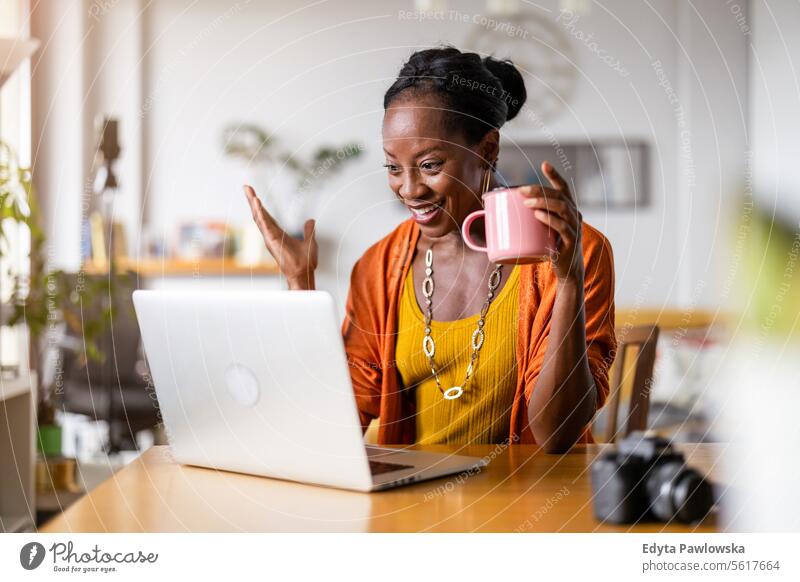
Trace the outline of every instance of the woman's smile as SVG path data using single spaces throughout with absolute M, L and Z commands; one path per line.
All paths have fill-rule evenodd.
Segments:
M 439 204 L 433 203 L 426 203 L 417 205 L 406 204 L 409 209 L 414 220 L 419 224 L 427 224 L 437 219 L 441 215 L 443 214 L 443 208 Z

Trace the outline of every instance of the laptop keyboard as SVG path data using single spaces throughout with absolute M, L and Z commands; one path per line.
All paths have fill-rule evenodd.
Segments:
M 369 465 L 372 475 L 377 475 L 400 470 L 406 469 L 413 468 L 413 466 L 393 463 L 389 463 L 370 460 Z

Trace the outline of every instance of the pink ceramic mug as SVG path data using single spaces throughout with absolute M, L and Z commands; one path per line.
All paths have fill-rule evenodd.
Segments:
M 462 235 L 468 247 L 477 251 L 486 252 L 490 261 L 497 263 L 516 264 L 527 264 L 547 260 L 556 247 L 556 232 L 534 217 L 534 210 L 524 205 L 525 196 L 513 188 L 498 188 L 483 194 L 484 210 L 474 212 L 467 216 L 462 226 Z M 486 247 L 479 246 L 471 238 L 469 233 L 472 223 L 481 217 L 485 217 Z

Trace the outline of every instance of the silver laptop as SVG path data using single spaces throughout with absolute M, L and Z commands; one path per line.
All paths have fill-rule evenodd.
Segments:
M 465 471 L 474 471 L 486 465 L 485 459 L 371 446 L 365 446 L 334 302 L 330 294 L 323 291 L 260 291 L 256 292 L 204 291 L 135 291 L 133 299 L 166 432 L 176 461 L 186 464 L 361 491 L 373 491 Z

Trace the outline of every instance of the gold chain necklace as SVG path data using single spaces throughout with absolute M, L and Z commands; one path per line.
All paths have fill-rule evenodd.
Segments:
M 454 386 L 443 391 L 434 361 L 435 343 L 431 334 L 432 308 L 432 298 L 434 290 L 433 269 L 433 253 L 431 247 L 426 252 L 425 261 L 426 265 L 425 276 L 422 285 L 422 291 L 426 302 L 425 325 L 425 333 L 422 343 L 423 350 L 428 359 L 437 387 L 447 400 L 454 400 L 461 396 L 475 370 L 478 354 L 484 342 L 485 334 L 483 330 L 485 319 L 496 291 L 501 281 L 503 264 L 497 264 L 488 281 L 488 293 L 486 301 L 481 309 L 477 326 L 472 335 L 471 343 L 472 351 L 469 364 L 466 369 L 464 382 L 459 386 Z

